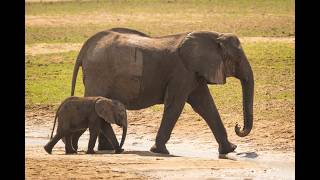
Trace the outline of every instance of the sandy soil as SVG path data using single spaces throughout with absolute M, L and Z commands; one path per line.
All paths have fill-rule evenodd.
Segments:
M 83 44 L 81 43 L 55 43 L 51 44 L 45 43 L 36 43 L 38 44 L 26 45 L 25 46 L 25 55 L 38 55 L 43 54 L 60 53 L 72 51 L 80 51 L 81 48 Z
M 124 146 L 125 152 L 122 154 L 114 154 L 110 151 L 105 151 L 95 155 L 89 155 L 83 154 L 87 147 L 88 139 L 88 131 L 80 139 L 80 152 L 76 155 L 64 155 L 64 145 L 61 141 L 55 147 L 52 155 L 46 154 L 42 147 L 48 142 L 53 123 L 54 114 L 51 107 L 33 107 L 35 108 L 26 110 L 25 131 L 26 149 L 25 147 L 26 156 L 25 160 L 26 168 L 26 179 L 66 178 L 87 179 L 206 179 L 210 178 L 235 179 L 251 178 L 266 179 L 294 179 L 294 131 L 285 131 L 285 129 L 292 129 L 290 123 L 279 125 L 272 123 L 258 121 L 255 125 L 252 134 L 245 138 L 238 138 L 233 131 L 234 124 L 225 122 L 228 132 L 230 140 L 238 145 L 237 151 L 227 155 L 226 159 L 218 159 L 217 145 L 208 127 L 202 119 L 196 114 L 189 111 L 182 114 L 175 127 L 170 140 L 167 146 L 172 155 L 166 156 L 152 153 L 148 151 L 153 144 L 160 123 L 162 112 L 150 109 L 146 109 L 137 111 L 128 111 L 129 128 L 127 138 Z M 266 125 L 275 132 L 268 136 L 262 131 Z M 279 142 L 278 137 L 289 137 L 293 136 L 290 141 L 284 139 Z M 116 132 L 119 139 L 121 132 L 119 128 L 115 127 Z

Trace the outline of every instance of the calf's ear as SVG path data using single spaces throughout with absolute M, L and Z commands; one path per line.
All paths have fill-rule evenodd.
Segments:
M 98 99 L 95 104 L 95 110 L 99 117 L 103 118 L 106 122 L 114 124 L 115 123 L 115 119 L 114 114 L 112 111 L 112 102 L 106 99 Z

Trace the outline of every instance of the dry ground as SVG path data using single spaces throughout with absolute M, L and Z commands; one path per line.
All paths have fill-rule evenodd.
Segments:
M 111 152 L 94 155 L 85 155 L 84 152 L 87 147 L 87 134 L 83 135 L 80 151 L 78 155 L 64 155 L 64 148 L 61 144 L 54 148 L 53 155 L 48 155 L 42 148 L 47 141 L 52 128 L 54 115 L 51 107 L 36 107 L 26 110 L 26 175 L 27 179 L 36 179 L 41 178 L 46 179 L 49 177 L 55 178 L 98 179 L 176 179 L 187 178 L 191 179 L 198 178 L 202 179 L 211 178 L 233 178 L 237 179 L 246 178 L 262 178 L 266 179 L 279 177 L 283 172 L 273 166 L 267 166 L 263 163 L 259 163 L 252 161 L 217 159 L 217 145 L 210 130 L 203 120 L 195 113 L 184 111 L 177 123 L 174 129 L 170 140 L 168 146 L 169 151 L 179 157 L 164 156 L 154 154 L 148 151 L 154 140 L 162 115 L 160 111 L 154 111 L 151 109 L 147 109 L 135 111 L 128 111 L 129 128 L 126 142 L 124 146 L 126 152 L 116 155 Z M 288 163 L 293 168 L 294 148 L 294 124 L 289 122 L 281 125 L 270 122 L 259 121 L 254 124 L 254 128 L 250 136 L 243 138 L 236 137 L 232 127 L 235 125 L 228 122 L 224 122 L 227 128 L 230 140 L 238 145 L 237 152 L 249 152 L 249 156 L 253 153 L 253 159 L 260 156 L 262 157 L 266 154 L 278 154 L 282 155 L 279 161 L 283 161 L 284 164 Z M 283 177 L 290 180 L 293 176 L 294 170 L 290 168 L 287 173 Z M 119 138 L 120 136 L 120 130 L 116 129 Z M 272 155 L 272 159 L 278 157 Z M 186 108 L 190 108 L 188 104 Z

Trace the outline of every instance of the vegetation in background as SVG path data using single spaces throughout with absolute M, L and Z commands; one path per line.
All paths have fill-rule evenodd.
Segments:
M 99 31 L 114 27 L 125 27 L 137 29 L 153 36 L 159 36 L 181 32 L 201 30 L 206 30 L 222 32 L 231 32 L 241 36 L 274 36 L 278 37 L 291 36 L 295 35 L 294 26 L 294 1 L 290 0 L 253 1 L 245 0 L 233 1 L 225 0 L 220 1 L 208 0 L 197 1 L 193 0 L 182 1 L 167 1 L 155 0 L 149 1 L 127 0 L 123 1 L 79 1 L 47 3 L 26 3 L 26 44 L 34 43 L 81 42 L 85 41 L 88 37 Z
M 114 27 L 126 27 L 139 30 L 153 36 L 159 36 L 189 31 L 204 30 L 235 33 L 239 36 L 258 36 L 289 37 L 295 35 L 295 16 L 294 11 L 295 5 L 293 0 L 271 0 L 267 1 L 241 0 L 168 0 L 164 1 L 158 0 L 116 0 L 100 1 L 83 1 L 40 3 L 25 3 L 26 15 L 26 46 L 37 43 L 82 43 L 92 35 L 99 31 Z M 254 112 L 256 122 L 260 120 L 273 121 L 294 121 L 294 111 L 295 47 L 293 43 L 275 42 L 249 42 L 242 45 L 253 68 L 255 83 Z M 70 95 L 71 81 L 74 62 L 78 53 L 76 50 L 71 52 L 39 55 L 26 55 L 25 62 L 26 72 L 25 76 L 26 82 L 25 98 L 26 102 L 26 108 L 32 108 L 38 106 L 48 106 L 55 108 L 62 100 Z M 230 120 L 242 119 L 242 97 L 241 86 L 238 80 L 234 78 L 228 78 L 226 84 L 222 86 L 209 86 L 212 95 L 223 119 Z M 80 69 L 78 76 L 75 95 L 83 95 L 82 73 Z M 152 106 L 153 111 L 162 111 L 163 105 Z M 183 113 L 192 112 L 190 106 L 186 105 Z

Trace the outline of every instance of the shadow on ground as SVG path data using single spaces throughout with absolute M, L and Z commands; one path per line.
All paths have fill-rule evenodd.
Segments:
M 258 154 L 255 152 L 239 152 L 241 153 L 236 153 L 237 156 L 239 156 L 247 158 L 254 159 L 258 157 Z
M 148 151 L 126 151 L 121 154 L 135 154 L 141 156 L 147 156 L 162 157 L 181 157 L 179 156 L 167 154 L 163 154 L 155 153 Z
M 162 157 L 182 157 L 180 156 L 173 155 L 167 154 L 163 154 L 155 153 L 148 151 L 136 151 L 132 150 L 134 151 L 125 151 L 120 154 L 133 154 L 141 156 L 145 156 Z M 93 155 L 106 154 L 115 154 L 113 150 L 98 150 L 100 151 L 95 151 L 95 154 Z M 76 155 L 87 155 L 85 151 L 78 151 L 77 154 L 73 154 Z M 59 154 L 62 155 L 66 155 L 64 154 Z
M 258 154 L 255 152 L 242 152 L 236 153 L 238 152 L 231 152 L 233 153 L 225 154 L 220 154 L 219 157 L 221 159 L 237 160 L 240 158 L 245 158 L 254 159 L 258 157 Z M 183 157 L 181 156 L 166 154 L 155 153 L 148 151 L 142 151 L 132 150 L 130 151 L 125 151 L 120 154 L 133 154 L 141 156 L 145 156 L 162 157 Z M 100 151 L 95 151 L 96 156 L 97 155 L 102 154 L 114 154 L 116 153 L 112 150 L 98 150 Z M 86 155 L 85 151 L 78 151 L 77 155 Z M 64 154 L 59 154 L 62 155 L 66 155 Z
M 238 152 L 231 152 L 233 153 L 223 154 L 219 154 L 219 158 L 222 159 L 237 160 L 239 160 L 241 158 L 245 158 L 254 159 L 258 157 L 258 154 L 255 152 L 242 152 L 236 153 Z

